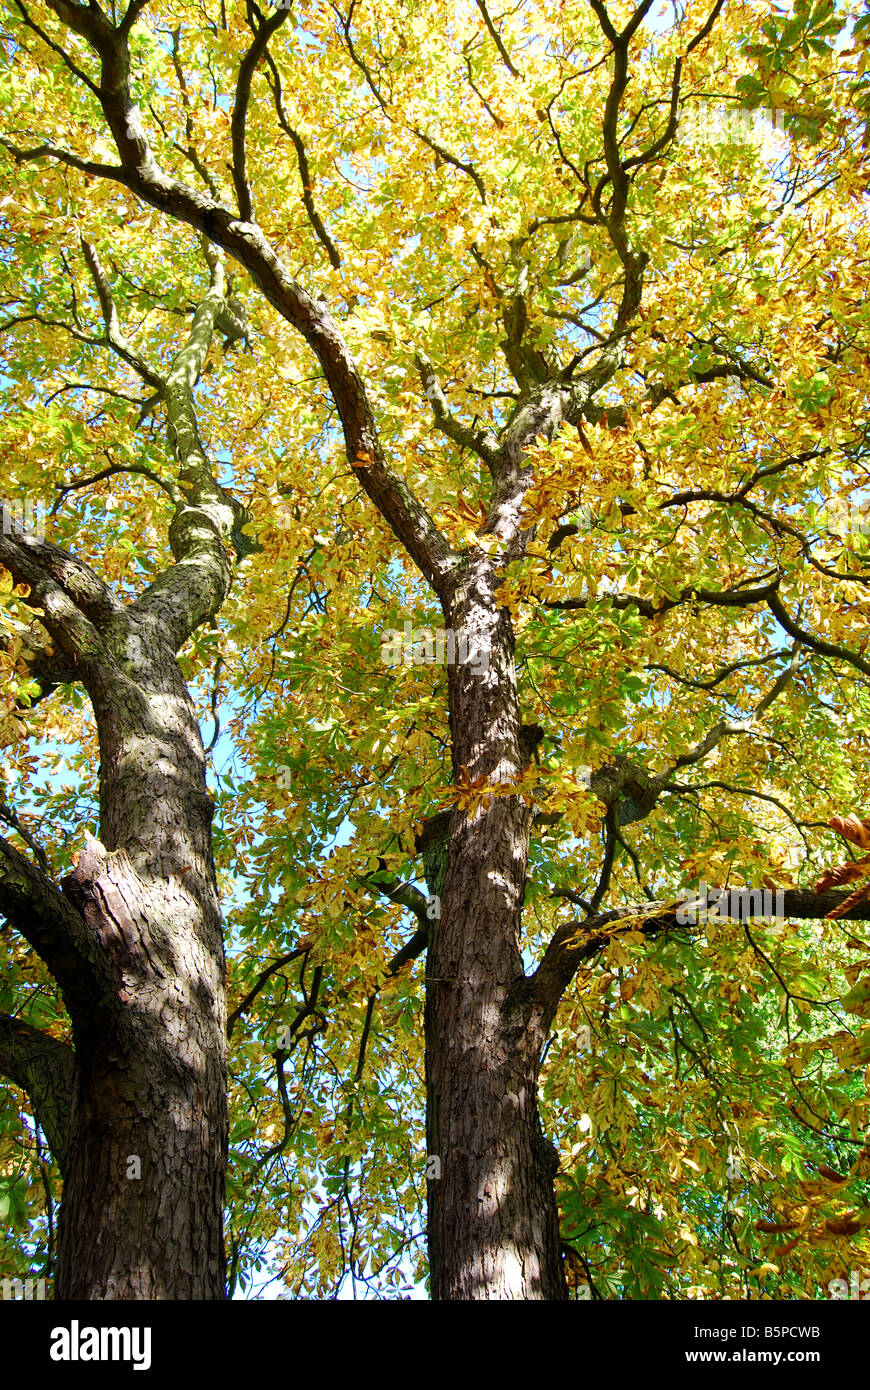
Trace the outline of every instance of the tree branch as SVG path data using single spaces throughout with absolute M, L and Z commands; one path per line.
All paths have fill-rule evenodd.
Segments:
M 111 288 L 96 251 L 92 244 L 82 237 L 81 242 L 82 250 L 98 295 L 106 330 L 106 343 L 150 386 L 159 392 L 164 390 L 164 382 L 132 348 L 122 332 Z
M 233 1012 L 227 1018 L 227 1037 L 231 1039 L 235 1025 L 244 1012 L 250 1007 L 271 977 L 294 960 L 309 954 L 311 948 L 302 946 L 280 957 L 263 970 L 252 988 Z
M 0 836 L 0 910 L 43 960 L 60 987 L 67 1008 L 74 1021 L 90 1017 L 93 1009 L 113 987 L 110 971 L 96 936 L 91 933 L 82 915 L 48 877 L 5 839 Z
M 278 8 L 258 26 L 251 44 L 241 61 L 238 72 L 231 122 L 232 146 L 233 153 L 232 172 L 239 208 L 239 214 L 244 222 L 253 218 L 253 199 L 247 179 L 246 148 L 246 122 L 253 75 L 266 50 L 271 37 L 289 16 L 289 8 Z M 254 8 L 249 4 L 248 9 L 249 22 Z
M 484 0 L 476 0 L 477 6 L 483 18 L 487 29 L 500 55 L 505 66 L 514 78 L 519 78 L 521 75 L 512 62 L 505 46 L 489 14 Z
M 661 791 L 666 789 L 671 777 L 678 769 L 692 765 L 702 760 L 725 738 L 751 732 L 756 722 L 791 682 L 799 661 L 800 647 L 797 641 L 793 647 L 789 663 L 759 702 L 748 719 L 737 721 L 720 719 L 691 750 L 678 756 L 667 772 L 659 774 L 655 779 Z
M 30 591 L 23 600 L 29 607 L 39 610 L 40 619 L 54 640 L 72 658 L 84 679 L 114 664 L 103 634 L 103 624 L 123 619 L 123 607 L 92 569 L 58 547 L 29 535 L 15 536 L 4 534 L 0 531 L 0 564 L 12 574 L 16 582 L 28 585 Z
M 164 214 L 191 225 L 246 267 L 266 298 L 305 339 L 321 363 L 342 422 L 348 460 L 358 474 L 361 485 L 434 589 L 440 593 L 453 562 L 450 549 L 429 515 L 403 479 L 386 462 L 361 376 L 338 326 L 323 300 L 312 297 L 297 283 L 257 225 L 220 204 L 212 195 L 196 190 L 165 172 L 156 160 L 130 89 L 130 58 L 127 32 L 112 27 L 101 11 L 73 0 L 48 0 L 62 22 L 86 40 L 101 60 L 100 101 L 119 154 L 121 166 L 93 166 L 85 171 L 117 181 Z M 26 157 L 64 158 L 52 144 L 44 143 Z
M 50 1149 L 62 1172 L 65 1167 L 74 1084 L 74 1055 L 71 1047 L 17 1018 L 0 1013 L 0 1072 L 27 1094 L 33 1107 L 34 1118 L 46 1137 Z
M 475 430 L 459 421 L 450 411 L 439 380 L 429 359 L 423 353 L 418 353 L 415 360 L 424 392 L 431 405 L 436 427 L 461 448 L 466 448 L 478 455 L 492 473 L 496 469 L 500 456 L 499 446 L 493 435 L 487 430 Z
M 765 598 L 769 608 L 786 632 L 802 645 L 818 653 L 846 661 L 865 674 L 870 675 L 870 662 L 848 649 L 815 636 L 804 629 L 793 619 L 785 608 L 776 592 L 773 592 Z
M 615 908 L 579 921 L 568 922 L 557 928 L 535 972 L 518 980 L 514 992 L 514 1004 L 524 1012 L 539 1039 L 546 1039 L 562 996 L 579 968 L 600 953 L 614 936 L 631 931 L 639 931 L 649 938 L 679 928 L 685 931 L 688 927 L 676 917 L 683 905 L 680 901 L 668 903 L 659 902 Z M 819 894 L 800 889 L 787 889 L 783 891 L 782 908 L 785 919 L 822 920 L 845 902 L 848 895 L 834 892 Z M 843 915 L 844 920 L 870 921 L 870 900 L 857 904 Z M 747 909 L 760 918 L 764 915 L 750 899 Z
M 163 384 L 162 395 L 166 407 L 168 441 L 176 462 L 181 499 L 170 526 L 169 541 L 176 564 L 162 572 L 134 603 L 131 611 L 166 632 L 177 651 L 197 627 L 220 608 L 229 589 L 232 571 L 225 543 L 232 531 L 241 508 L 217 481 L 198 435 L 194 394 L 227 295 L 222 254 L 206 240 L 204 247 L 210 270 L 210 287 L 196 310 L 187 340 L 174 358 Z
M 281 128 L 294 144 L 302 187 L 302 198 L 311 226 L 324 248 L 334 269 L 341 268 L 341 257 L 318 212 L 313 197 L 313 181 L 304 144 L 301 137 L 288 121 L 283 103 L 282 85 L 278 68 L 268 51 L 266 57 L 274 79 L 273 92 L 277 117 Z

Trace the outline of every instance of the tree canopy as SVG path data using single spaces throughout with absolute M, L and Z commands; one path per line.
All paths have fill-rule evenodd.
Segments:
M 230 1052 L 227 1244 L 231 1293 L 252 1293 L 271 1275 L 294 1297 L 400 1296 L 427 1279 L 425 1193 L 441 1178 L 426 1140 L 424 952 L 444 894 L 445 824 L 517 804 L 531 823 L 518 950 L 547 1027 L 539 1090 L 542 1125 L 558 1151 L 557 1191 L 568 1288 L 575 1298 L 814 1298 L 870 1261 L 868 767 L 870 560 L 867 19 L 852 2 L 583 3 L 487 5 L 481 0 L 297 0 L 276 9 L 248 0 L 134 0 L 127 11 L 68 0 L 18 0 L 5 6 L 0 61 L 0 433 L 4 497 L 129 604 L 168 567 L 189 563 L 177 530 L 200 480 L 176 467 L 183 432 L 232 510 L 227 598 L 194 629 L 178 657 L 204 732 L 227 953 Z M 100 751 L 94 714 L 28 583 L 0 569 L 0 821 L 19 857 L 58 881 L 99 831 Z M 57 980 L 1 896 L 0 1054 L 9 1080 L 0 1128 L 0 1275 L 51 1269 L 60 1177 L 51 1117 L 68 1052 L 47 1056 L 41 1108 L 9 1060 L 36 1038 L 71 1041 Z M 482 773 L 457 758 L 462 706 L 449 704 L 442 584 L 453 559 L 495 574 L 495 604 L 508 623 L 526 757 Z M 677 906 L 710 886 L 770 894 L 752 914 Z

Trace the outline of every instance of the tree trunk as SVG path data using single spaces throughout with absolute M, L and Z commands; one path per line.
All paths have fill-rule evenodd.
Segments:
M 431 1294 L 436 1299 L 565 1299 L 554 1188 L 555 1152 L 543 1137 L 538 1117 L 536 1088 L 541 1039 L 515 998 L 524 980 L 520 946 L 521 916 L 527 866 L 530 813 L 520 796 L 497 795 L 458 810 L 454 816 L 440 922 L 436 922 L 427 960 L 427 1139 L 429 1155 L 440 1159 L 440 1176 L 430 1176 L 428 1187 Z M 467 649 L 448 672 L 454 784 L 511 784 L 527 763 L 518 711 L 512 633 L 508 610 L 498 608 L 493 596 L 497 585 L 489 558 L 477 554 L 463 570 L 445 605 L 449 627 L 466 635 Z
M 194 709 L 169 643 L 143 622 L 126 635 L 120 665 L 130 678 L 92 691 L 101 746 L 102 843 L 91 838 L 63 887 L 97 937 L 110 964 L 113 987 L 87 1018 L 74 1018 L 75 1079 L 58 1234 L 57 1298 L 66 1299 L 219 1299 L 225 1297 L 223 1215 L 226 1139 L 226 1019 L 223 946 L 211 844 L 212 805 L 205 788 L 203 751 Z
M 242 506 L 217 483 L 197 432 L 194 392 L 228 299 L 222 255 L 208 242 L 202 246 L 210 282 L 166 374 L 152 369 L 123 336 L 111 286 L 95 247 L 83 241 L 83 253 L 101 306 L 107 342 L 165 406 L 168 444 L 178 481 L 163 484 L 176 505 L 168 533 L 173 559 L 133 601 L 122 601 L 90 566 L 48 541 L 0 534 L 0 561 L 23 587 L 51 640 L 49 681 L 80 679 L 92 702 L 100 744 L 100 841 L 90 835 L 60 893 L 48 875 L 0 838 L 0 906 L 59 984 L 72 1025 L 73 1049 L 47 1038 L 45 1055 L 58 1058 L 61 1087 L 49 1098 L 33 1032 L 0 1017 L 0 1044 L 18 1048 L 18 1061 L 0 1056 L 0 1066 L 21 1076 L 50 1128 L 63 1176 L 55 1292 L 59 1299 L 221 1299 L 226 1296 L 223 1215 L 227 1134 L 225 961 L 211 838 L 212 802 L 206 791 L 204 754 L 197 719 L 176 655 L 200 625 L 220 612 L 232 578 L 229 540 L 243 554 Z

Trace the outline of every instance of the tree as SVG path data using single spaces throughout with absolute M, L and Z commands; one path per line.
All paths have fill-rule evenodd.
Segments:
M 820 1280 L 840 1242 L 861 1238 L 864 1175 L 864 1037 L 826 1032 L 829 1000 L 862 938 L 820 922 L 845 899 L 812 889 L 837 834 L 829 822 L 864 798 L 867 547 L 856 489 L 866 477 L 862 27 L 830 6 L 692 5 L 665 30 L 651 29 L 652 3 L 491 12 L 483 2 L 422 12 L 412 4 L 154 10 L 54 1 L 15 8 L 6 60 L 9 237 L 27 270 L 7 272 L 9 362 L 38 428 L 13 476 L 28 493 L 60 476 L 42 441 L 63 437 L 84 466 L 69 486 L 141 508 L 147 524 L 99 579 L 87 535 L 66 548 L 4 535 L 0 560 L 51 644 L 11 645 L 20 702 L 81 680 L 92 702 L 100 744 L 100 841 L 88 840 L 59 894 L 20 814 L 8 812 L 37 859 L 6 846 L 1 906 L 62 991 L 74 1049 L 11 1012 L 3 1066 L 25 1091 L 64 1174 L 57 1285 L 63 1296 L 220 1295 L 224 1022 L 218 907 L 193 683 L 209 668 L 228 683 L 231 731 L 258 781 L 223 785 L 220 867 L 247 875 L 248 902 L 230 908 L 243 943 L 232 1022 L 273 1027 L 287 968 L 299 961 L 301 1005 L 274 1043 L 275 1086 L 241 1043 L 238 1076 L 276 1143 L 248 1160 L 229 1241 L 236 1273 L 252 1226 L 294 1243 L 259 1215 L 266 1166 L 292 1152 L 304 1218 L 325 1166 L 332 1228 L 313 1218 L 319 1276 L 397 1265 L 372 1230 L 397 1187 L 408 1196 L 422 1176 L 395 1112 L 417 1090 L 419 987 L 405 968 L 426 950 L 424 1020 L 429 1281 L 434 1298 L 554 1298 L 597 1285 L 588 1246 L 609 1223 L 622 1233 L 600 1283 L 649 1290 L 679 1247 L 678 1285 L 725 1291 L 780 1266 L 760 1258 L 765 1234 L 797 1230 L 788 1278 Z M 857 1144 L 856 1161 L 801 1205 L 802 1158 L 763 1178 L 762 1103 L 743 1083 L 747 1071 L 772 1105 L 778 1139 L 828 1159 Z M 706 879 L 785 893 L 778 919 L 762 903 L 698 924 L 679 908 L 688 886 Z M 97 416 L 70 406 L 70 345 L 87 362 L 107 347 L 145 387 L 115 378 Z M 645 1135 L 676 1146 L 672 1166 L 702 1173 L 691 1222 L 666 1194 Z M 80 272 L 64 242 L 85 222 L 84 256 L 105 331 L 84 328 Z M 637 1265 L 631 1210 L 664 1233 L 652 1259 Z M 33 403 L 34 363 L 46 359 L 67 400 Z M 184 347 L 170 349 L 158 324 L 184 315 L 198 302 Z M 163 496 L 170 498 L 172 566 L 154 552 Z M 559 1147 L 544 1138 L 538 1104 L 543 1062 Z M 751 1167 L 756 1194 L 734 1205 L 735 1152 Z M 128 1180 L 121 1167 L 143 1151 L 163 1183 Z M 353 1172 L 373 1126 L 384 1171 Z M 664 1102 L 669 1076 L 692 1078 L 688 1109 Z M 577 1037 L 589 1029 L 604 1055 L 577 1068 Z M 722 976 L 740 984 L 708 1011 L 703 999 Z M 46 1087 L 43 1048 L 57 1056 L 63 1088 Z M 80 1252 L 94 1221 L 106 1223 L 89 1264 Z M 194 290 L 193 254 L 209 264 L 209 291 Z M 664 1139 L 659 1111 L 679 1116 L 679 1141 Z M 212 622 L 222 610 L 228 633 L 218 662 Z M 114 294 L 96 243 L 113 243 Z M 194 405 L 209 420 L 211 458 L 198 436 Z M 95 1182 L 93 1138 L 112 1135 Z M 206 359 L 217 327 L 233 351 Z M 166 444 L 145 433 L 150 418 L 166 420 Z M 865 921 L 868 901 L 854 894 L 845 913 Z M 409 909 L 418 927 L 404 946 L 398 931 Z M 228 600 L 234 535 L 239 592 Z M 223 255 L 243 268 L 228 287 Z
M 240 509 L 218 483 L 197 435 L 193 390 L 227 300 L 223 257 L 207 243 L 210 284 L 194 315 L 189 334 L 164 373 L 149 366 L 126 341 L 109 284 L 94 246 L 82 245 L 102 311 L 105 341 L 139 376 L 165 408 L 168 443 L 178 474 L 166 488 L 175 509 L 169 538 L 174 562 L 126 606 L 94 570 L 59 547 L 25 532 L 0 537 L 0 555 L 24 604 L 37 611 L 50 643 L 30 654 L 41 697 L 59 683 L 82 682 L 91 701 L 99 739 L 100 842 L 89 834 L 59 892 L 42 853 L 36 865 L 4 839 L 2 905 L 8 919 L 41 957 L 58 986 L 71 1023 L 72 1045 L 50 1041 L 51 1066 L 46 1076 L 45 1040 L 28 1024 L 5 1018 L 9 1072 L 31 1095 L 65 1179 L 56 1274 L 62 1297 L 219 1297 L 224 1287 L 223 1213 L 226 1130 L 226 1016 L 223 944 L 211 841 L 212 806 L 205 789 L 203 748 L 193 705 L 177 662 L 177 652 L 223 602 L 231 575 L 225 547 Z M 66 1080 L 62 1098 L 52 1085 L 55 1067 Z M 187 1175 L 176 1187 L 165 1179 L 177 1170 Z

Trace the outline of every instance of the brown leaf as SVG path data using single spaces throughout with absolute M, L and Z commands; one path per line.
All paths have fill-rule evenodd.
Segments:
M 845 818 L 837 816 L 832 817 L 828 824 L 843 837 L 863 849 L 870 849 L 870 821 L 862 821 L 851 811 Z
M 851 1236 L 857 1233 L 861 1228 L 861 1222 L 851 1217 L 844 1217 L 833 1220 L 827 1220 L 825 1223 L 825 1228 L 830 1234 L 838 1236 Z
M 814 891 L 819 894 L 826 891 L 831 887 L 841 885 L 865 877 L 870 869 L 870 858 L 853 863 L 834 867 L 825 871 L 816 883 Z
M 774 1258 L 779 1259 L 784 1257 L 792 1251 L 800 1242 L 800 1237 L 796 1237 L 780 1247 L 776 1247 L 771 1250 L 771 1254 Z
M 848 1182 L 848 1176 L 844 1176 L 839 1174 L 830 1168 L 824 1165 L 818 1165 L 817 1170 L 820 1175 L 829 1181 L 837 1183 Z
M 590 458 L 594 458 L 594 452 L 590 444 L 588 439 L 583 430 L 582 425 L 578 422 L 576 425 L 576 429 L 580 439 L 581 445 Z

